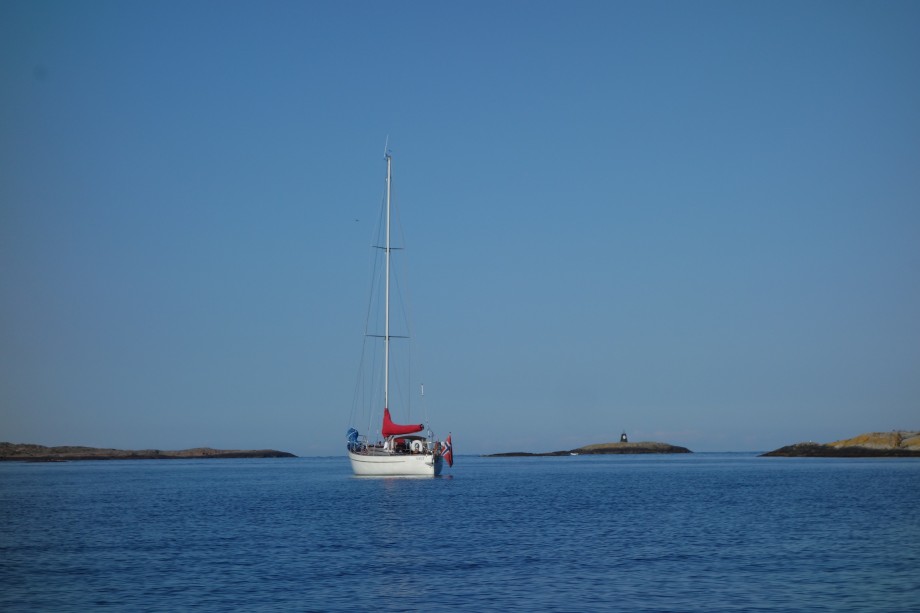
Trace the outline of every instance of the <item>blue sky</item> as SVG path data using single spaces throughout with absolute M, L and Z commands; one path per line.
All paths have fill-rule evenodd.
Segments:
M 308 456 L 341 453 L 362 342 L 369 247 L 383 188 L 385 138 L 394 154 L 394 184 L 406 237 L 415 324 L 431 423 L 438 432 L 452 431 L 458 453 L 562 449 L 615 439 L 624 428 L 633 440 L 661 440 L 700 451 L 764 450 L 803 440 L 830 441 L 867 431 L 920 428 L 920 5 L 914 2 L 23 2 L 6 0 L 0 11 L 0 441 L 138 448 L 277 448 Z

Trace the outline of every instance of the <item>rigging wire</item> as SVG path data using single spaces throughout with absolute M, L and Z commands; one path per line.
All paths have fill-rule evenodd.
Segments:
M 365 412 L 368 426 L 366 432 L 380 434 L 380 420 L 374 421 L 374 415 L 383 411 L 379 406 L 383 388 L 382 346 L 381 335 L 375 333 L 381 329 L 383 281 L 385 262 L 386 191 L 384 190 L 376 227 L 372 235 L 371 253 L 369 259 L 370 287 L 365 317 L 364 336 L 350 419 L 351 425 L 363 421 L 358 414 Z M 391 393 L 390 411 L 394 412 L 394 407 L 405 407 L 405 413 L 400 409 L 398 420 L 407 418 L 411 422 L 413 390 L 412 375 L 418 368 L 418 348 L 413 325 L 411 298 L 408 281 L 408 258 L 406 253 L 405 236 L 391 174 L 391 229 L 396 228 L 395 248 L 391 241 L 390 250 L 398 252 L 402 255 L 391 263 L 391 303 L 395 297 L 398 308 L 393 309 L 391 304 L 391 328 L 393 313 L 400 313 L 405 336 L 390 331 L 391 340 L 398 337 L 406 339 L 406 343 L 391 343 L 390 377 Z M 422 392 L 421 412 L 426 428 L 429 423 L 428 409 Z

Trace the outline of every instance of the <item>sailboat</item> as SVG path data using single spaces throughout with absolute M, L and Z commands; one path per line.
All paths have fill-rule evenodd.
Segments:
M 371 333 L 370 325 L 372 308 L 368 309 L 368 322 L 365 328 L 365 347 L 359 379 L 364 376 L 363 370 L 377 371 L 374 367 L 364 368 L 368 342 L 383 341 L 382 398 L 373 398 L 376 390 L 371 394 L 373 404 L 382 401 L 383 408 L 379 432 L 375 428 L 372 415 L 380 409 L 372 410 L 366 428 L 374 435 L 371 439 L 356 428 L 357 408 L 360 385 L 356 387 L 356 397 L 352 412 L 352 425 L 346 434 L 347 452 L 354 474 L 358 476 L 440 476 L 445 464 L 453 466 L 453 454 L 451 434 L 443 441 L 438 440 L 425 423 L 401 424 L 394 422 L 390 412 L 391 390 L 391 346 L 393 341 L 407 338 L 391 331 L 391 255 L 402 248 L 391 245 L 391 228 L 392 156 L 388 148 L 385 152 L 386 170 L 385 199 L 381 218 L 383 244 L 374 246 L 383 257 L 383 297 L 382 301 L 383 321 L 383 334 Z M 374 293 L 372 284 L 371 307 L 374 306 Z

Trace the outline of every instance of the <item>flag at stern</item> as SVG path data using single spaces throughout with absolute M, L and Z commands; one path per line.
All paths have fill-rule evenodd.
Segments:
M 441 442 L 441 455 L 451 468 L 453 463 L 452 445 L 452 441 L 450 433 L 446 440 Z

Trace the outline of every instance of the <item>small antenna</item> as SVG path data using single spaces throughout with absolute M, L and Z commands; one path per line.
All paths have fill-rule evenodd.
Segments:
M 387 133 L 385 144 L 385 152 L 384 150 L 385 157 L 388 157 L 389 155 L 389 149 L 388 144 L 389 136 Z

